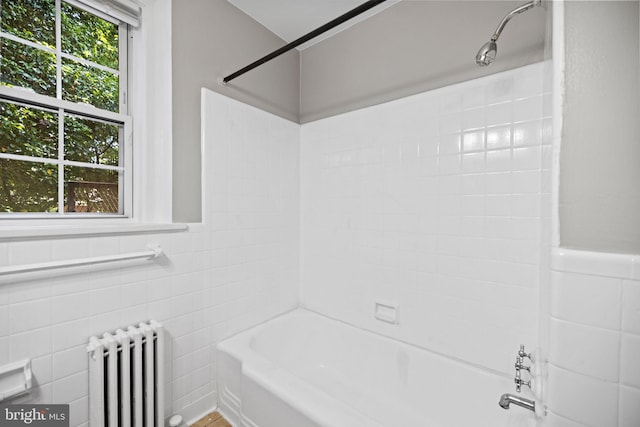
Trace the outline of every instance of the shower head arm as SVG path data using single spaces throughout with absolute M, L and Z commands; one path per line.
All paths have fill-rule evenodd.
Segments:
M 541 5 L 541 0 L 533 0 L 520 6 L 513 10 L 507 15 L 501 21 L 490 40 L 496 42 L 507 24 L 515 15 L 522 13 L 535 7 Z

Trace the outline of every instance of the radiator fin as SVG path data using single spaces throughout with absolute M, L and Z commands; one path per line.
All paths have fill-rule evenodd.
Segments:
M 137 326 L 129 326 L 126 330 L 118 329 L 114 333 L 106 332 L 99 338 L 94 336 L 90 338 L 87 349 L 89 353 L 89 388 L 90 426 L 95 427 L 162 427 L 164 416 L 164 330 L 161 324 L 153 320 L 148 323 L 141 323 Z

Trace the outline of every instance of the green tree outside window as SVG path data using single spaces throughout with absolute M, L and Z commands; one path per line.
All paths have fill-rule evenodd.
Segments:
M 119 46 L 119 26 L 92 14 L 63 2 L 58 15 L 61 21 L 61 38 L 56 42 L 56 15 L 55 0 L 0 0 L 0 30 L 9 36 L 0 37 L 0 85 L 18 87 L 55 98 L 59 92 L 63 100 L 86 103 L 103 110 L 118 112 L 120 107 Z M 58 212 L 59 166 L 45 161 L 59 158 L 60 111 L 0 99 L 0 153 L 38 158 L 38 161 L 0 158 L 0 212 Z M 63 113 L 64 160 L 86 163 L 88 167 L 64 166 L 64 212 L 85 212 L 118 213 L 119 171 L 89 167 L 93 165 L 120 166 L 120 125 Z M 56 43 L 60 43 L 60 50 L 65 54 L 59 65 L 55 54 Z M 57 79 L 58 66 L 61 71 L 61 79 Z M 39 48 L 20 41 L 35 43 Z

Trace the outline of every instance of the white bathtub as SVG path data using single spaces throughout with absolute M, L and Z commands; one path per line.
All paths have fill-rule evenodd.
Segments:
M 501 393 L 514 391 L 513 379 L 493 373 L 390 339 L 368 332 L 302 309 L 298 309 L 224 341 L 218 347 L 219 409 L 234 426 L 283 427 L 479 427 L 536 426 L 534 414 L 514 405 L 507 411 L 497 406 Z

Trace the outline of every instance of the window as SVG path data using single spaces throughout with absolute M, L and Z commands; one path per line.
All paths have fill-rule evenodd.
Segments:
M 0 219 L 18 215 L 52 217 L 129 216 L 131 212 L 131 120 L 127 113 L 127 55 L 128 23 L 101 11 L 99 5 L 105 10 L 119 12 L 118 4 L 106 8 L 103 1 L 96 2 L 98 8 L 87 7 L 96 0 L 0 0 Z

